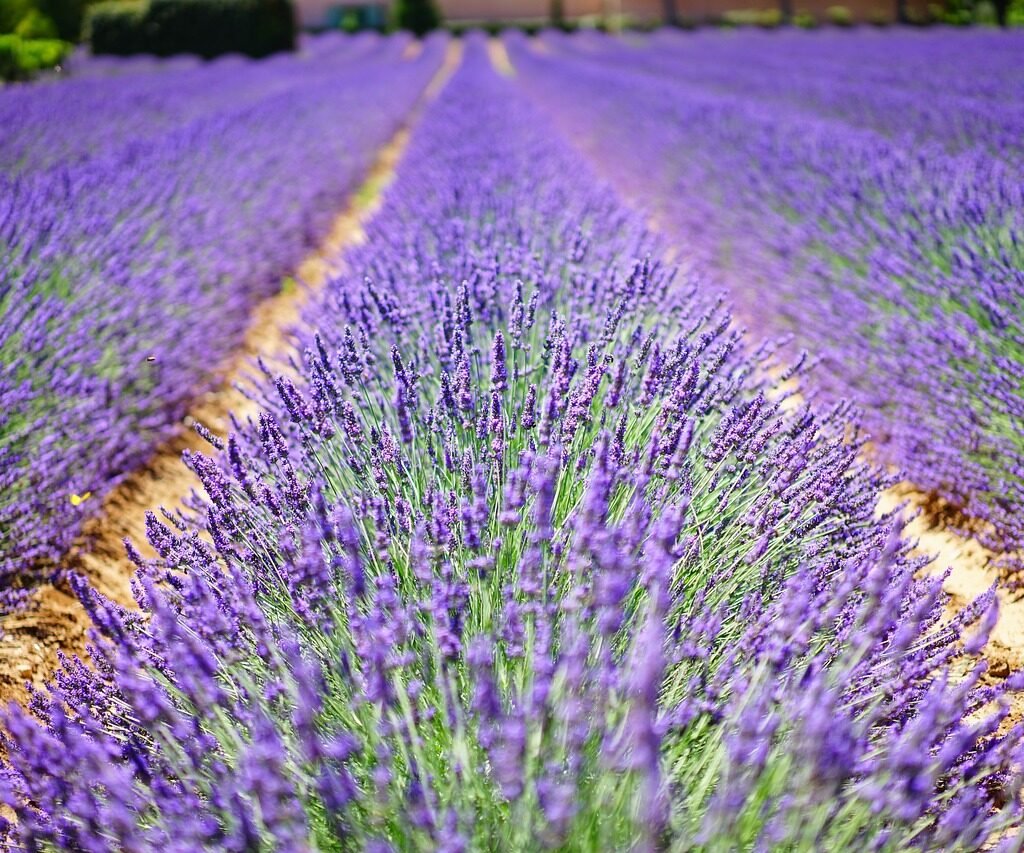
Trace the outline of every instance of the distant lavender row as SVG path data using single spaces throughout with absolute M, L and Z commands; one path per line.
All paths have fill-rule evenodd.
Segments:
M 723 38 L 720 32 L 683 33 L 663 29 L 647 37 L 631 36 L 616 42 L 594 33 L 564 38 L 552 33 L 547 36 L 573 57 L 646 71 L 670 77 L 676 86 L 727 95 L 741 94 L 762 104 L 837 120 L 874 130 L 904 144 L 934 142 L 951 152 L 976 147 L 999 159 L 1024 160 L 1024 63 L 1020 62 L 1021 37 L 998 31 L 951 31 L 941 35 L 909 31 L 900 34 L 838 31 L 773 33 L 746 32 Z
M 760 333 L 788 333 L 823 361 L 822 383 L 833 395 L 855 397 L 865 408 L 869 430 L 883 458 L 904 468 L 912 481 L 984 524 L 983 539 L 999 550 L 1024 546 L 1024 179 L 1018 145 L 1024 134 L 1020 35 L 906 34 L 879 42 L 872 38 L 786 36 L 780 44 L 762 37 L 659 37 L 632 49 L 593 35 L 578 46 L 572 38 L 546 36 L 544 54 L 517 41 L 511 47 L 522 81 L 563 128 L 581 143 L 617 187 L 653 213 L 661 227 L 729 283 L 742 318 Z M 948 89 L 930 89 L 901 68 L 904 55 L 953 59 Z M 829 81 L 845 71 L 841 97 L 829 102 L 811 92 L 825 52 L 835 45 Z M 975 96 L 954 78 L 973 67 L 982 81 Z M 772 69 L 775 95 L 745 65 Z M 972 118 L 979 110 L 991 116 L 987 124 Z
M 189 401 L 210 387 L 216 369 L 237 344 L 253 303 L 280 290 L 283 280 L 318 241 L 383 144 L 397 128 L 439 64 L 444 44 L 435 40 L 412 62 L 397 58 L 406 41 L 400 37 L 359 55 L 344 41 L 334 43 L 311 64 L 302 55 L 256 63 L 238 60 L 138 76 L 126 74 L 58 85 L 16 87 L 0 92 L 0 112 L 15 136 L 10 151 L 32 140 L 15 173 L 0 179 L 0 582 L 58 559 L 77 532 L 82 517 L 120 476 L 142 462 L 179 421 Z M 50 164 L 48 146 L 69 161 Z
M 163 559 L 141 565 L 135 588 L 144 614 L 121 611 L 82 591 L 106 640 L 95 652 L 96 669 L 70 663 L 29 712 L 11 710 L 2 799 L 18 816 L 9 840 L 37 849 L 193 851 L 420 850 L 833 850 L 980 849 L 1020 816 L 1021 727 L 1002 729 L 1001 688 L 980 685 L 985 664 L 974 660 L 996 615 L 991 594 L 950 622 L 943 618 L 940 579 L 922 579 L 891 521 L 873 517 L 881 478 L 860 460 L 848 408 L 782 407 L 782 389 L 765 382 L 768 350 L 750 351 L 714 297 L 662 266 L 651 236 L 488 64 L 481 42 L 471 38 L 463 67 L 418 129 L 365 246 L 348 254 L 346 275 L 311 312 L 298 376 L 268 379 L 262 390 L 268 410 L 211 458 L 189 457 L 209 496 L 195 518 L 149 519 L 149 536 Z
M 68 78 L 41 85 L 12 88 L 0 99 L 0 172 L 10 175 L 38 171 L 46 167 L 76 166 L 89 157 L 115 157 L 192 123 L 230 112 L 243 113 L 248 107 L 301 87 L 337 77 L 349 63 L 397 61 L 410 41 L 404 37 L 385 39 L 373 33 L 355 37 L 329 35 L 306 41 L 298 54 L 280 54 L 258 61 L 234 55 L 207 62 L 191 57 L 160 59 L 152 57 L 90 57 L 74 66 Z

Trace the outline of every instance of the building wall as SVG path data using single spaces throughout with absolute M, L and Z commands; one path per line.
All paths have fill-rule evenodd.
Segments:
M 444 19 L 454 21 L 487 21 L 546 20 L 550 13 L 550 0 L 435 0 Z
M 436 0 L 443 16 L 449 20 L 495 21 L 508 20 L 547 20 L 551 13 L 552 0 Z M 647 20 L 660 20 L 662 13 L 662 0 L 562 0 L 563 15 L 568 21 L 583 18 L 598 18 L 608 15 L 623 14 Z
M 453 21 L 488 21 L 545 20 L 550 16 L 551 0 L 436 0 L 445 19 Z M 567 20 L 621 15 L 637 21 L 657 22 L 663 18 L 664 0 L 562 0 L 563 13 Z M 895 20 L 896 0 L 790 0 L 795 12 L 811 12 L 820 21 L 825 22 L 827 9 L 834 6 L 844 6 L 856 21 L 868 21 L 879 16 Z M 780 8 L 779 0 L 675 0 L 676 12 L 680 19 L 698 21 L 720 18 L 725 12 L 740 10 L 771 10 Z M 923 16 L 927 10 L 928 0 L 907 0 L 908 13 Z
M 552 0 L 436 0 L 444 20 L 454 22 L 544 22 L 550 17 Z M 663 0 L 562 0 L 563 14 L 567 20 L 590 19 L 621 15 L 636 21 L 656 22 L 661 20 L 664 12 Z M 771 10 L 780 8 L 778 0 L 675 0 L 676 12 L 680 19 L 698 22 L 719 19 L 727 12 L 742 10 Z M 825 21 L 827 8 L 838 5 L 846 7 L 856 21 L 868 21 L 881 15 L 891 20 L 895 19 L 896 0 L 791 0 L 794 11 L 811 13 L 821 21 Z M 324 26 L 332 10 L 341 5 L 355 5 L 359 0 L 295 0 L 301 24 L 307 27 Z M 907 0 L 908 12 L 923 16 L 927 10 L 928 0 Z M 368 0 L 389 5 L 389 0 Z

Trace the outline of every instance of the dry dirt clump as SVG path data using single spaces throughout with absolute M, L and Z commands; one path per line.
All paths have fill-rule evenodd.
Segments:
M 999 566 L 1000 555 L 987 549 L 976 540 L 953 532 L 947 525 L 944 513 L 938 510 L 934 499 L 907 483 L 901 483 L 882 494 L 877 508 L 880 515 L 905 505 L 904 515 L 908 520 L 904 534 L 916 543 L 916 552 L 933 557 L 928 571 L 939 574 L 949 572 L 942 585 L 950 597 L 949 606 L 952 612 L 961 609 L 994 586 L 998 597 L 999 618 L 983 652 L 990 665 L 989 674 L 995 678 L 1003 678 L 1024 667 L 1024 599 L 1005 584 Z M 1024 719 L 1024 696 L 1016 694 L 1011 700 L 1014 717 L 1019 720 Z
M 338 260 L 346 248 L 365 241 L 363 225 L 377 209 L 409 140 L 411 129 L 427 102 L 436 97 L 461 61 L 461 44 L 453 40 L 439 69 L 405 123 L 380 151 L 363 184 L 354 192 L 346 209 L 337 217 L 326 240 L 295 272 L 296 287 L 291 287 L 257 305 L 240 348 L 220 367 L 221 386 L 197 400 L 175 436 L 156 451 L 145 467 L 129 475 L 107 496 L 97 514 L 86 522 L 82 535 L 66 562 L 82 574 L 100 591 L 121 604 L 133 605 L 129 582 L 135 567 L 126 557 L 123 541 L 129 537 L 146 556 L 152 556 L 145 539 L 145 511 L 162 507 L 177 508 L 199 484 L 181 460 L 182 452 L 210 450 L 191 427 L 198 422 L 219 436 L 228 433 L 231 413 L 243 420 L 256 412 L 256 406 L 239 388 L 253 372 L 252 364 L 257 355 L 272 364 L 283 360 L 290 349 L 291 335 L 303 307 L 331 276 L 341 271 Z M 72 591 L 47 584 L 35 589 L 25 610 L 5 617 L 0 624 L 0 703 L 26 700 L 28 683 L 41 688 L 58 664 L 58 653 L 85 655 L 89 618 Z

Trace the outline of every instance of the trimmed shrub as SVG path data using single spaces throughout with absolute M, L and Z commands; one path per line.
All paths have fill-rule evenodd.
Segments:
M 827 21 L 833 26 L 848 27 L 853 26 L 853 19 L 850 10 L 846 7 L 837 5 L 828 7 L 825 13 Z
M 128 55 L 145 52 L 142 24 L 146 9 L 144 4 L 136 2 L 104 2 L 90 9 L 86 24 L 87 38 L 94 54 Z
M 988 0 L 980 0 L 974 4 L 970 23 L 986 26 L 997 26 L 999 22 L 995 4 Z
M 57 39 L 24 39 L 16 34 L 0 35 L 0 79 L 12 81 L 29 79 L 40 71 L 57 66 L 68 53 L 69 45 Z
M 262 57 L 278 51 L 293 50 L 295 46 L 295 21 L 290 0 L 151 0 L 144 18 L 144 27 L 147 50 L 162 56 L 190 53 L 209 58 L 228 53 L 237 52 L 253 57 Z
M 745 27 L 754 26 L 769 29 L 777 28 L 781 23 L 782 18 L 781 13 L 778 9 L 744 9 L 725 12 L 722 18 L 723 23 L 727 26 Z
M 290 0 L 153 0 L 147 5 L 128 3 L 105 3 L 93 10 L 89 23 L 89 39 L 94 53 L 124 55 L 143 52 L 164 56 L 188 53 L 210 58 L 227 53 L 239 53 L 254 57 L 262 57 L 278 51 L 295 49 L 295 18 Z
M 805 11 L 801 11 L 796 13 L 793 18 L 793 23 L 797 28 L 810 30 L 817 28 L 818 24 L 817 20 L 813 14 Z

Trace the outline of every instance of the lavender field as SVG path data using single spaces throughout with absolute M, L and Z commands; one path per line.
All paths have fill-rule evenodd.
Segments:
M 92 632 L 88 656 L 62 654 L 2 716 L 0 835 L 5 849 L 97 851 L 714 851 L 1019 850 L 1024 846 L 1024 639 L 996 655 L 991 637 L 1017 602 L 1024 521 L 1024 37 L 996 32 L 842 32 L 469 35 L 462 39 L 318 36 L 293 55 L 254 61 L 76 59 L 69 77 L 0 89 L 0 483 L 0 559 L 7 635 L 45 605 L 41 588 L 73 590 Z M 216 392 L 258 305 L 283 289 L 352 199 L 380 191 L 367 178 L 386 150 L 400 151 L 390 182 L 337 259 L 338 273 L 310 290 L 284 352 L 266 352 L 246 390 L 256 408 L 225 435 L 197 425 L 207 450 L 181 459 L 187 482 L 175 506 L 140 505 L 149 542 L 124 545 L 135 604 L 117 603 L 67 559 L 87 521 L 103 526 L 107 495 L 157 455 L 202 396 Z M 878 508 L 898 484 L 926 506 L 923 522 L 985 557 L 967 568 L 997 581 L 974 601 L 949 594 L 947 564 L 906 534 L 909 511 Z
M 1024 543 L 1024 318 L 1024 67 L 1019 36 L 951 32 L 939 35 L 748 35 L 731 38 L 658 34 L 635 46 L 611 39 L 543 37 L 543 53 L 518 42 L 511 46 L 527 87 L 547 107 L 553 120 L 592 154 L 603 174 L 728 288 L 739 316 L 758 336 L 786 336 L 823 363 L 817 377 L 829 399 L 855 399 L 881 459 L 897 466 L 918 486 L 967 515 L 969 528 L 994 549 L 1013 552 Z

